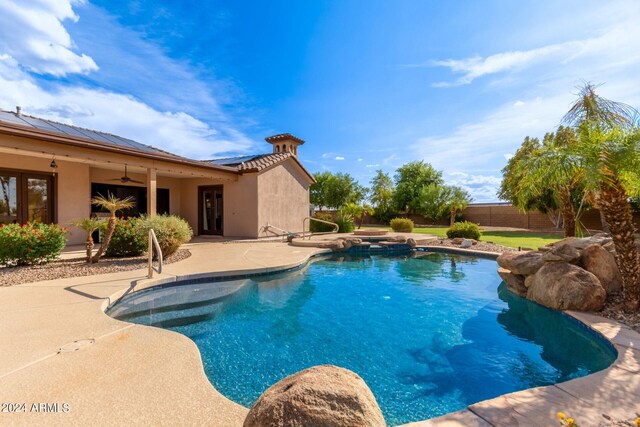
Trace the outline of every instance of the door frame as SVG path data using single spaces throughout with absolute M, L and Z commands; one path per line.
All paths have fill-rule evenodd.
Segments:
M 47 194 L 47 211 L 48 213 L 47 224 L 57 223 L 57 211 L 58 207 L 57 188 L 57 173 L 49 173 L 41 171 L 24 170 L 18 169 L 0 168 L 0 173 L 5 173 L 16 176 L 16 202 L 18 207 L 17 216 L 18 223 L 25 224 L 28 217 L 28 191 L 27 180 L 30 178 L 46 180 L 48 189 Z
M 207 185 L 205 186 L 198 186 L 197 190 L 198 192 L 198 203 L 197 207 L 198 211 L 198 235 L 224 235 L 224 189 L 223 185 Z M 203 228 L 203 212 L 202 208 L 203 200 L 203 192 L 207 190 L 218 191 L 222 194 L 222 212 L 221 225 L 220 230 L 212 231 L 205 231 Z

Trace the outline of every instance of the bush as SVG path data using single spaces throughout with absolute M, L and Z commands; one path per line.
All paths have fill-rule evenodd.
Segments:
M 395 218 L 390 221 L 390 225 L 393 231 L 398 232 L 413 232 L 414 224 L 412 220 L 408 218 Z
M 310 232 L 328 232 L 333 231 L 334 227 L 332 225 L 321 223 L 316 221 L 310 220 Z M 325 221 L 336 222 L 331 214 L 318 212 L 313 215 L 313 217 Z
M 0 265 L 12 266 L 13 265 L 26 265 L 41 264 L 49 262 L 57 258 L 64 247 L 66 242 L 66 236 L 67 230 L 54 224 L 49 225 L 40 223 L 31 223 L 23 225 L 13 224 L 4 225 L 0 225 Z
M 338 224 L 339 228 L 338 232 L 341 233 L 351 233 L 354 231 L 355 227 L 355 223 L 351 216 L 338 216 L 340 217 L 336 218 L 334 222 Z
M 148 242 L 148 236 L 147 232 L 141 224 L 142 220 L 139 218 L 132 218 L 128 219 L 121 219 L 117 220 L 112 238 L 106 251 L 106 255 L 110 257 L 127 257 L 140 255 L 146 250 Z
M 193 235 L 193 231 L 187 222 L 183 219 L 174 215 L 158 215 L 153 217 L 145 216 L 140 220 L 139 227 L 143 232 L 146 237 L 149 229 L 153 229 L 155 233 L 164 257 L 168 257 L 177 251 L 181 245 L 190 241 Z
M 463 222 L 458 222 L 448 229 L 446 232 L 448 238 L 465 238 L 479 240 L 481 236 L 481 233 L 478 225 L 471 222 L 465 221 Z

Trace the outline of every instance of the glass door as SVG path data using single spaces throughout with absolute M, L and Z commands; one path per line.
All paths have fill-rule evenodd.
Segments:
M 52 175 L 16 170 L 0 170 L 0 224 L 16 223 L 21 224 L 29 222 L 45 223 L 49 224 L 55 221 L 54 210 L 54 179 Z
M 25 202 L 26 200 L 25 206 L 26 210 L 25 215 L 25 222 L 47 223 L 51 223 L 50 201 L 49 197 L 50 189 L 50 181 L 49 177 L 31 177 L 27 175 L 23 178 L 25 179 L 24 187 L 26 195 Z
M 18 175 L 5 172 L 0 172 L 0 224 L 5 224 L 18 223 L 19 221 L 18 217 L 19 213 L 18 211 L 17 176 Z
M 208 186 L 206 187 L 199 187 L 199 234 L 219 235 L 223 234 L 223 195 L 222 186 Z

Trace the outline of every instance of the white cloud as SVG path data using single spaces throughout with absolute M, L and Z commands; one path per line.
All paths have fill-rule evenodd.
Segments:
M 98 66 L 90 56 L 74 52 L 74 47 L 72 39 L 63 25 L 63 21 L 77 22 L 78 17 L 73 10 L 72 6 L 81 2 L 66 0 L 49 0 L 25 1 L 5 0 L 0 2 L 0 54 L 9 55 L 25 68 L 36 73 L 57 76 L 64 76 L 71 73 L 87 73 L 97 70 Z
M 47 73 L 57 77 L 72 73 L 86 73 L 98 68 L 86 61 L 87 56 L 80 56 L 72 52 L 73 42 L 62 24 L 63 21 L 78 21 L 72 6 L 83 2 L 72 1 L 35 0 L 27 4 L 10 2 L 0 0 L 0 108 L 12 108 L 17 105 L 22 106 L 25 114 L 30 114 L 119 135 L 181 155 L 194 158 L 209 158 L 232 151 L 244 152 L 253 144 L 243 133 L 236 129 L 218 108 L 215 99 L 200 94 L 194 102 L 201 109 L 206 107 L 208 113 L 214 117 L 216 125 L 211 125 L 183 111 L 189 107 L 178 102 L 171 103 L 161 102 L 162 108 L 154 107 L 131 95 L 92 87 L 74 85 L 64 81 L 50 80 L 44 85 L 32 73 L 38 74 Z M 202 93 L 206 86 L 189 75 L 187 71 L 156 53 L 156 60 L 164 63 L 163 70 L 171 69 L 173 76 L 179 75 L 180 89 Z M 1 24 L 10 17 L 24 28 L 11 35 L 11 29 Z M 50 55 L 40 49 L 40 45 L 50 45 L 67 51 L 57 51 Z M 132 43 L 134 34 L 127 34 Z M 130 88 L 138 90 L 137 83 Z
M 448 185 L 453 185 L 461 187 L 469 192 L 473 198 L 473 202 L 488 202 L 497 200 L 497 196 L 496 194 L 501 182 L 501 178 L 496 176 L 470 174 L 462 172 L 451 172 L 445 175 L 445 180 Z
M 340 156 L 336 156 L 335 159 L 335 160 L 340 161 L 345 160 L 345 157 Z
M 369 168 L 376 168 L 380 166 L 379 164 L 368 164 L 364 167 Z
M 358 158 L 357 160 L 358 162 L 362 162 L 364 160 L 362 158 Z

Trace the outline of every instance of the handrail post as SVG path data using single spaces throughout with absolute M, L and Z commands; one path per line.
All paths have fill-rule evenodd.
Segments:
M 150 229 L 148 233 L 148 278 L 152 278 L 154 270 L 159 273 L 157 274 L 161 274 L 163 269 L 163 255 L 156 236 L 154 230 Z M 158 259 L 158 268 L 153 267 L 153 250 L 155 249 Z

